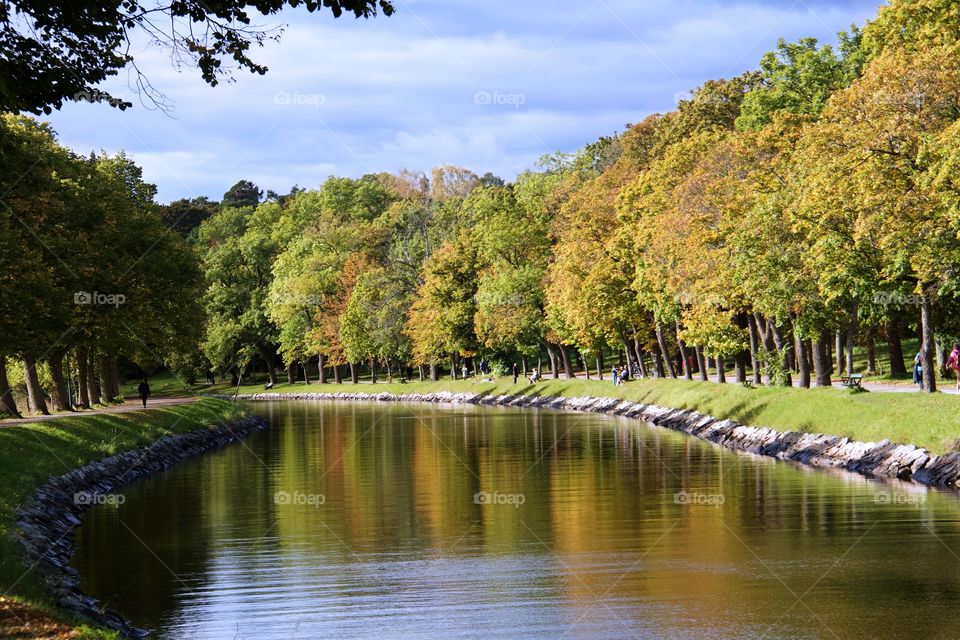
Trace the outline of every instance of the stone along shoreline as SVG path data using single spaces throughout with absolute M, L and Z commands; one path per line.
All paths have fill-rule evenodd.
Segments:
M 892 443 L 887 440 L 876 442 L 858 442 L 845 437 L 791 431 L 783 432 L 768 428 L 743 425 L 728 419 L 721 420 L 692 410 L 675 409 L 605 397 L 573 397 L 439 392 L 423 394 L 365 393 L 262 393 L 237 395 L 238 400 L 332 400 L 441 403 L 504 406 L 601 413 L 631 418 L 685 433 L 730 449 L 792 461 L 816 467 L 841 469 L 870 477 L 905 480 L 938 487 L 957 487 L 960 482 L 960 453 L 937 455 L 913 445 Z
M 124 637 L 142 638 L 148 635 L 149 631 L 138 628 L 118 614 L 108 610 L 80 590 L 78 572 L 68 565 L 74 553 L 74 538 L 85 511 L 103 497 L 131 482 L 170 468 L 183 461 L 236 441 L 267 427 L 265 419 L 251 416 L 236 421 L 182 434 L 167 436 L 147 446 L 117 454 L 49 480 L 35 492 L 31 499 L 17 514 L 17 525 L 25 552 L 25 563 L 43 573 L 48 587 L 54 595 L 59 606 L 97 625 L 118 631 Z

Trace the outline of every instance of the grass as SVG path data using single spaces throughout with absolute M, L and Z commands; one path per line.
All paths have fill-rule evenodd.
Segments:
M 636 380 L 616 388 L 610 381 L 549 379 L 532 386 L 523 381 L 514 386 L 511 379 L 503 378 L 501 382 L 487 383 L 447 379 L 436 382 L 379 384 L 278 384 L 272 391 L 277 393 L 354 391 L 365 392 L 424 393 L 434 391 L 465 391 L 490 394 L 520 393 L 547 396 L 604 396 L 656 404 L 673 408 L 695 409 L 722 419 L 729 418 L 745 424 L 768 427 L 783 431 L 813 432 L 844 436 L 861 441 L 877 441 L 885 438 L 895 442 L 916 444 L 939 454 L 956 450 L 960 433 L 960 397 L 943 394 L 854 392 L 837 388 L 800 389 L 762 386 L 751 388 L 733 384 L 721 385 L 680 379 Z M 240 393 L 263 393 L 263 385 L 241 385 Z M 226 385 L 220 385 L 212 389 L 226 394 L 234 391 Z
M 41 584 L 39 575 L 24 565 L 15 531 L 15 512 L 46 479 L 108 456 L 148 444 L 166 435 L 185 433 L 241 416 L 243 411 L 232 403 L 214 399 L 205 399 L 195 403 L 115 414 L 75 415 L 42 422 L 0 428 L 0 593 L 7 602 L 12 600 L 21 608 L 20 617 L 46 615 L 71 627 L 71 635 L 58 637 L 110 638 L 113 634 L 74 626 L 69 617 L 53 608 Z M 0 617 L 0 637 L 17 637 L 9 626 L 18 622 L 16 615 Z

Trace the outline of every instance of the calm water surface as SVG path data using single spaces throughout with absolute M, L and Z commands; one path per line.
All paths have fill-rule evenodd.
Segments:
M 284 402 L 251 405 L 272 422 L 271 430 L 126 488 L 124 505 L 104 505 L 91 511 L 80 531 L 74 565 L 82 572 L 84 589 L 162 638 L 272 639 L 427 638 L 955 638 L 960 637 L 960 508 L 955 495 L 828 474 L 725 451 L 683 435 L 612 417 L 512 409 L 418 405 Z

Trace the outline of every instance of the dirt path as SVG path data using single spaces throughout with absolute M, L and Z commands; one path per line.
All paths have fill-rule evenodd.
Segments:
M 3 419 L 0 423 L 0 427 L 27 424 L 68 417 L 130 412 L 140 410 L 144 408 L 139 398 L 127 398 L 123 404 L 97 408 L 92 410 L 80 410 L 73 412 L 56 413 L 49 415 L 33 415 L 22 418 Z M 197 401 L 198 396 L 173 396 L 169 397 L 160 397 L 148 400 L 146 408 L 151 409 L 184 404 Z

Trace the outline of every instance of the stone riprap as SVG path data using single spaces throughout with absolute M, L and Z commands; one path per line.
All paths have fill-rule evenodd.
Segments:
M 916 446 L 896 444 L 885 440 L 878 442 L 857 442 L 844 437 L 798 432 L 781 432 L 774 429 L 742 425 L 729 419 L 722 420 L 691 410 L 681 410 L 610 398 L 578 397 L 571 398 L 529 395 L 494 395 L 464 392 L 460 393 L 440 392 L 423 394 L 363 393 L 274 393 L 240 394 L 237 399 L 254 400 L 337 400 L 415 402 L 509 406 L 574 411 L 595 412 L 632 418 L 686 433 L 731 449 L 793 461 L 813 466 L 837 468 L 867 476 L 914 481 L 922 484 L 955 488 L 960 480 L 960 454 L 954 453 L 938 456 Z
M 226 424 L 217 425 L 183 434 L 167 436 L 145 447 L 117 454 L 50 480 L 37 490 L 30 500 L 17 514 L 17 523 L 27 566 L 34 567 L 44 574 L 45 581 L 60 606 L 97 625 L 118 631 L 123 636 L 136 638 L 148 636 L 147 630 L 137 628 L 121 616 L 108 610 L 80 590 L 78 572 L 68 564 L 74 553 L 74 536 L 85 511 L 102 497 L 110 497 L 112 492 L 133 481 L 170 468 L 178 463 L 240 439 L 266 427 L 265 419 L 251 416 Z

